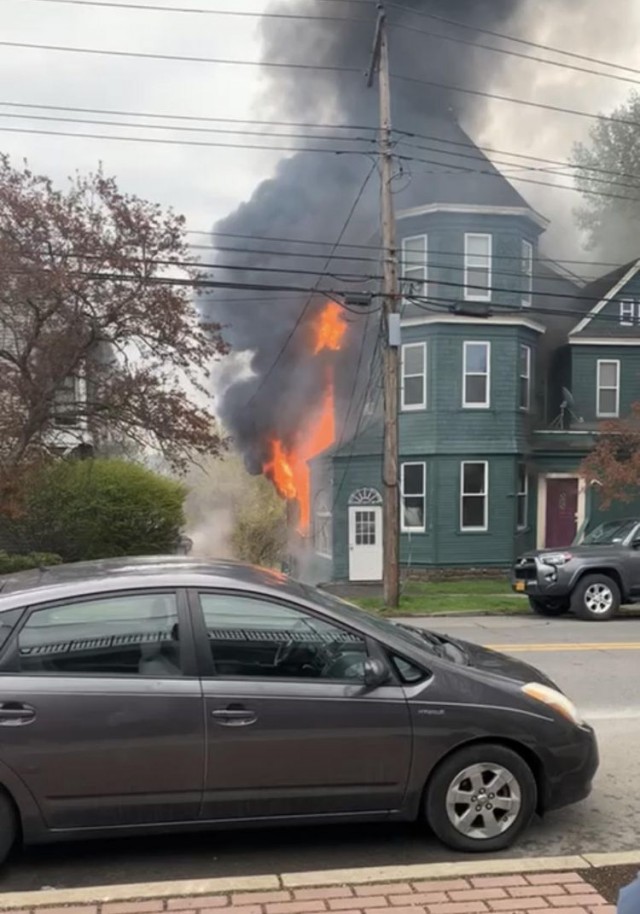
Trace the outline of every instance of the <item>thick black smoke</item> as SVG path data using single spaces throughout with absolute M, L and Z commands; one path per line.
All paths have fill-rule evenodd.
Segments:
M 313 301 L 299 321 L 307 296 L 297 293 L 224 291 L 209 303 L 210 312 L 226 327 L 225 333 L 234 350 L 251 350 L 253 378 L 227 379 L 220 394 L 220 414 L 254 473 L 266 458 L 266 442 L 274 432 L 289 442 L 322 391 L 321 369 L 309 356 L 306 322 L 321 299 Z M 261 184 L 247 203 L 216 225 L 215 245 L 273 251 L 273 255 L 218 252 L 219 264 L 320 271 L 325 261 L 304 254 L 330 253 L 331 248 L 262 241 L 263 237 L 335 241 L 373 162 L 367 156 L 300 153 L 281 162 L 274 178 Z M 325 17 L 321 20 L 264 19 L 262 28 L 265 61 L 311 63 L 323 66 L 367 68 L 377 12 L 373 0 L 370 7 L 345 0 L 275 0 L 268 11 Z M 377 124 L 377 91 L 366 88 L 364 75 L 335 71 L 264 70 L 269 87 L 256 118 L 313 124 L 332 123 L 371 125 Z M 392 71 L 426 81 L 476 88 L 486 87 L 498 66 L 505 66 L 504 58 L 438 39 L 433 33 L 472 38 L 474 33 L 391 7 L 388 12 Z M 397 79 L 393 80 L 393 118 L 397 129 L 464 141 L 464 134 L 457 132 L 456 120 L 477 117 L 483 101 L 479 98 Z M 441 15 L 473 27 L 494 28 L 506 27 L 522 0 L 402 0 L 407 9 Z M 438 153 L 415 152 L 440 164 L 430 168 L 404 164 L 397 183 L 399 207 L 427 203 L 438 180 L 461 182 L 463 176 L 446 165 L 465 161 Z M 344 240 L 360 244 L 374 241 L 378 220 L 378 172 L 373 174 Z M 363 262 L 332 261 L 322 289 L 363 288 L 365 280 L 355 283 L 347 281 L 353 273 L 377 275 L 381 270 L 372 249 Z M 237 282 L 314 286 L 314 275 L 218 269 L 215 277 Z M 371 331 L 377 319 L 348 315 L 353 322 L 348 360 L 354 370 L 366 319 Z M 294 139 L 286 145 L 366 149 L 365 144 Z M 345 383 L 339 395 L 348 401 L 354 388 L 344 371 Z M 355 17 L 368 22 L 332 21 L 331 16 Z M 254 236 L 251 242 L 231 235 Z M 318 133 L 300 128 L 295 133 Z M 326 130 L 332 137 L 341 132 Z

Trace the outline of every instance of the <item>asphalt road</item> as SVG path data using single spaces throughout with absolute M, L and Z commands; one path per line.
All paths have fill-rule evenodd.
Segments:
M 603 761 L 593 795 L 585 802 L 536 822 L 509 856 L 541 856 L 638 849 L 640 841 L 640 619 L 620 620 L 601 625 L 569 620 L 543 620 L 532 617 L 481 617 L 472 619 L 451 618 L 428 622 L 428 626 L 477 643 L 499 646 L 544 669 L 577 702 L 584 716 L 597 727 Z M 224 832 L 175 837 L 134 839 L 49 846 L 18 853 L 0 873 L 0 891 L 110 884 L 349 867 L 434 862 L 461 858 L 444 849 L 418 826 L 368 826 L 358 827 Z M 427 626 L 425 619 L 411 622 Z

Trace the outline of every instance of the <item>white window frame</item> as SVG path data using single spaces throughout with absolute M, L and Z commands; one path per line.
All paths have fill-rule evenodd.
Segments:
M 401 463 L 400 484 L 401 502 L 400 509 L 401 533 L 417 534 L 426 532 L 427 491 L 427 469 L 426 462 L 422 461 L 409 461 Z M 421 527 L 413 526 L 406 526 L 404 518 L 404 504 L 405 494 L 404 490 L 405 480 L 405 471 L 406 467 L 414 467 L 418 466 L 422 468 L 423 486 L 422 496 L 423 506 L 423 523 Z M 410 498 L 416 498 L 421 497 L 418 495 L 409 495 Z
M 331 508 L 328 504 L 323 501 L 316 507 L 314 521 L 314 546 L 316 554 L 327 559 L 332 559 L 333 555 L 332 515 Z M 327 532 L 326 534 L 329 547 L 327 553 L 318 547 L 318 532 L 321 526 L 327 525 Z
M 461 461 L 460 478 L 460 528 L 461 532 L 488 532 L 488 515 L 489 493 L 489 465 L 488 461 L 477 460 Z M 464 501 L 465 497 L 484 497 L 484 522 L 483 526 L 464 527 Z M 484 465 L 484 492 L 480 493 L 465 493 L 464 488 L 464 483 L 465 467 L 472 465 Z
M 596 395 L 596 414 L 597 418 L 618 418 L 620 410 L 620 360 L 612 359 L 598 359 L 597 364 Z M 603 390 L 609 391 L 614 389 L 616 393 L 616 403 L 615 412 L 603 412 L 600 407 L 600 395 Z M 608 386 L 601 385 L 601 367 L 604 365 L 616 365 L 616 387 Z
M 401 242 L 401 265 L 402 287 L 405 291 L 405 285 L 414 282 L 407 274 L 407 270 L 422 270 L 422 277 L 415 280 L 415 284 L 420 284 L 423 286 L 419 297 L 425 297 L 428 293 L 429 272 L 428 267 L 428 235 L 424 233 L 403 238 Z M 424 261 L 420 266 L 416 265 L 410 266 L 407 265 L 407 250 L 409 242 L 414 242 L 420 240 L 423 244 Z
M 56 391 L 54 391 L 51 409 L 51 423 L 55 429 L 87 429 L 87 421 L 86 410 L 88 395 L 86 378 L 83 371 L 79 370 L 74 374 L 68 375 L 62 382 L 72 380 L 74 389 L 74 404 L 76 408 L 75 413 L 70 405 L 60 401 L 56 402 Z M 66 414 L 70 421 L 65 421 L 65 407 L 69 408 Z
M 464 240 L 464 297 L 466 301 L 479 301 L 486 302 L 491 301 L 492 273 L 492 235 L 487 233 L 465 233 Z M 486 256 L 486 261 L 482 264 L 482 268 L 487 268 L 487 289 L 486 293 L 477 290 L 477 288 L 470 287 L 468 276 L 471 265 L 470 260 L 471 257 L 477 258 L 481 255 L 470 255 L 469 250 L 469 241 L 474 238 L 482 238 L 488 240 L 488 250 Z
M 401 348 L 401 410 L 405 412 L 425 410 L 427 405 L 427 344 L 424 342 L 412 342 L 403 344 Z M 415 378 L 417 377 L 422 378 L 423 384 L 423 395 L 422 399 L 419 403 L 411 404 L 407 404 L 405 398 L 405 382 L 407 378 Z M 407 374 L 405 368 L 406 364 L 405 353 L 409 348 L 420 349 L 422 352 L 422 371 L 418 373 Z
M 522 272 L 524 280 L 524 288 L 521 300 L 522 307 L 529 307 L 532 305 L 533 293 L 533 269 L 534 247 L 532 243 L 525 239 L 522 239 L 521 250 Z
M 491 343 L 487 341 L 466 340 L 463 344 L 462 397 L 462 405 L 464 409 L 486 409 L 490 408 L 491 398 Z M 480 345 L 485 346 L 487 355 L 486 362 L 487 368 L 486 372 L 467 372 L 467 351 L 469 346 L 478 346 Z M 486 396 L 484 402 L 467 402 L 466 395 L 466 380 L 468 376 L 486 377 Z
M 532 378 L 531 374 L 532 356 L 532 349 L 530 345 L 526 344 L 520 344 L 519 351 L 519 382 L 518 386 L 519 408 L 522 412 L 529 412 L 531 408 L 531 385 Z M 521 399 L 521 383 L 526 380 L 526 405 L 523 405 Z M 522 374 L 522 364 L 521 366 L 523 352 L 526 352 L 526 374 Z
M 517 468 L 518 476 L 517 483 L 516 506 L 516 522 L 517 530 L 521 532 L 528 529 L 529 525 L 529 475 L 525 464 L 520 463 Z M 524 523 L 520 524 L 520 510 L 521 500 L 524 500 Z M 521 473 L 523 474 L 524 488 L 520 488 L 521 482 Z
M 635 300 L 630 299 L 620 300 L 620 325 L 622 326 L 633 327 L 636 316 L 636 304 Z

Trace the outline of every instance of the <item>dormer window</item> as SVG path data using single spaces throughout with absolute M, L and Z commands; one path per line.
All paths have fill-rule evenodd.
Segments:
M 428 272 L 428 238 L 426 234 L 407 237 L 402 240 L 402 287 L 405 298 L 418 297 L 423 297 L 427 296 Z
M 488 234 L 480 234 L 466 233 L 465 238 L 464 275 L 464 296 L 466 301 L 491 301 L 492 266 L 492 236 Z

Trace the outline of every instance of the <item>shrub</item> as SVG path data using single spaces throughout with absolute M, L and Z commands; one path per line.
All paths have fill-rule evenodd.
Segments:
M 0 575 L 13 574 L 22 571 L 47 566 L 60 564 L 63 561 L 59 555 L 48 553 L 33 553 L 25 555 L 9 554 L 0 550 Z
M 65 561 L 87 560 L 130 555 L 173 553 L 184 521 L 183 506 L 185 491 L 181 484 L 161 476 L 139 465 L 116 459 L 96 459 L 92 460 L 60 460 L 41 468 L 31 476 L 25 498 L 24 511 L 20 524 L 23 542 L 27 541 L 32 550 L 57 554 Z

